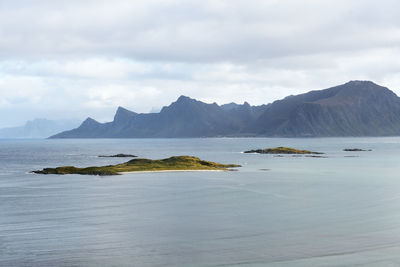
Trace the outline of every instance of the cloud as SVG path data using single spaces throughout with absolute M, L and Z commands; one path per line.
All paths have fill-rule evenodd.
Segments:
M 125 0 L 105 1 L 99 0 L 77 1 L 22 0 L 0 2 L 0 25 L 7 25 L 0 28 L 0 112 L 0 126 L 14 125 L 37 116 L 53 118 L 83 117 L 90 116 L 103 121 L 112 119 L 116 107 L 121 105 L 139 112 L 147 112 L 168 104 L 182 94 L 197 98 L 204 101 L 221 103 L 249 101 L 254 104 L 267 103 L 287 95 L 333 86 L 354 79 L 364 79 L 373 80 L 400 93 L 399 55 L 400 43 L 400 21 L 397 14 L 400 7 L 400 2 L 392 0 L 375 1 L 371 0 L 346 1 L 342 0 L 246 0 L 231 1 L 223 0 L 161 0 L 129 1 Z M 14 114 L 12 119 L 5 114 Z
M 143 1 L 39 1 L 34 3 L 23 1 L 23 4 L 4 4 L 0 11 L 0 23 L 7 26 L 0 29 L 1 42 L 0 49 L 2 57 L 16 56 L 31 57 L 53 57 L 61 55 L 80 56 L 106 55 L 144 60 L 191 62 L 196 61 L 245 61 L 299 54 L 313 54 L 317 52 L 369 49 L 373 47 L 400 45 L 399 22 L 396 11 L 400 6 L 399 2 L 390 0 L 382 1 L 378 4 L 374 1 L 333 1 L 329 0 L 317 1 L 313 0 L 257 1 L 164 1 L 147 0 Z

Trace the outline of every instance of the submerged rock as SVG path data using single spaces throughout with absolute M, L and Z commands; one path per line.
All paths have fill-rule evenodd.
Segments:
M 312 155 L 306 155 L 305 157 L 319 158 L 329 158 L 326 156 Z

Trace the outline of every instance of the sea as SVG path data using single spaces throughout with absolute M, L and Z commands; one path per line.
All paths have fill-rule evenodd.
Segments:
M 0 266 L 228 266 L 400 266 L 400 137 L 395 137 L 376 138 L 209 138 L 187 139 L 124 139 L 0 140 Z M 127 152 L 143 158 L 159 159 L 177 155 L 193 155 L 205 160 L 243 165 L 234 171 L 132 173 L 116 176 L 50 175 L 33 174 L 29 171 L 45 168 L 69 165 L 82 167 L 122 163 L 128 158 L 101 158 L 97 155 L 108 155 Z M 287 155 L 245 154 L 244 150 L 283 146 L 326 153 L 320 157 L 312 157 Z M 373 151 L 345 152 L 345 148 L 371 149 Z

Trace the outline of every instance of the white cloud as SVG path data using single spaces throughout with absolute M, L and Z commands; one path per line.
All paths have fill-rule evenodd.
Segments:
M 267 103 L 290 94 L 295 94 L 336 85 L 354 79 L 364 79 L 373 80 L 400 93 L 400 77 L 398 73 L 400 58 L 400 21 L 398 17 L 400 2 L 393 0 L 357 0 L 353 1 L 335 0 L 240 0 L 236 1 L 220 0 L 154 0 L 138 1 L 119 0 L 111 1 L 99 0 L 77 1 L 22 0 L 18 1 L 5 1 L 0 4 L 0 25 L 7 25 L 0 28 L 0 125 L 22 124 L 26 120 L 38 116 L 55 118 L 80 117 L 90 116 L 104 121 L 111 119 L 116 107 L 120 105 L 138 112 L 145 112 L 168 104 L 182 94 L 206 101 L 219 103 L 248 101 L 253 104 Z

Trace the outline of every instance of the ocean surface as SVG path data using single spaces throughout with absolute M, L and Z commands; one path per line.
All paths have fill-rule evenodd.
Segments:
M 253 138 L 165 139 L 110 139 L 60 140 L 0 140 L 0 266 L 263 266 L 400 266 L 400 137 L 382 138 L 329 138 L 307 139 Z M 243 165 L 235 172 L 187 172 L 137 173 L 106 177 L 71 175 L 41 175 L 28 173 L 33 170 L 64 165 L 87 166 L 112 164 L 127 161 L 123 158 L 98 158 L 99 154 L 131 153 L 141 157 L 157 159 L 177 155 L 194 155 L 206 160 Z M 246 149 L 288 146 L 327 153 L 324 158 L 263 155 L 240 153 Z M 369 152 L 343 152 L 344 148 L 373 149 Z

